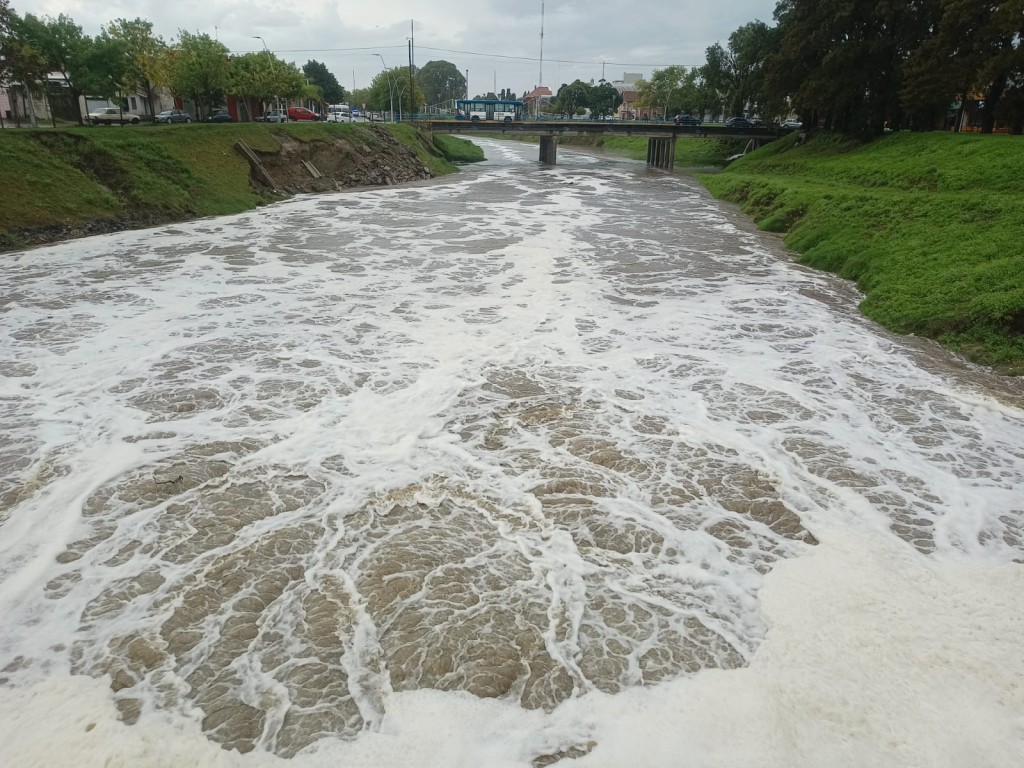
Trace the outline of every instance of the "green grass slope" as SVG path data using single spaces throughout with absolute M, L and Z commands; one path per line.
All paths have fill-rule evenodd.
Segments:
M 861 311 L 894 331 L 933 337 L 973 360 L 1013 374 L 1024 374 L 1024 136 L 898 133 L 867 144 L 825 134 L 799 146 L 795 136 L 780 140 L 738 161 L 721 173 L 700 178 L 714 195 L 740 204 L 764 230 L 786 233 L 786 244 L 799 253 L 801 262 L 855 280 L 866 295 Z
M 288 135 L 304 143 L 346 138 L 372 149 L 379 143 L 366 124 L 272 124 L 179 125 L 114 128 L 74 128 L 63 130 L 0 130 L 0 189 L 5 203 L 0 207 L 0 251 L 24 246 L 23 232 L 52 229 L 57 240 L 61 231 L 100 221 L 145 223 L 236 213 L 253 208 L 266 200 L 249 184 L 249 163 L 233 148 L 239 138 L 257 150 L 272 152 L 282 148 L 277 136 Z M 450 138 L 438 143 L 407 125 L 388 126 L 401 143 L 413 149 L 422 163 L 437 176 L 454 171 L 456 167 L 449 162 L 478 159 L 479 150 L 468 141 Z

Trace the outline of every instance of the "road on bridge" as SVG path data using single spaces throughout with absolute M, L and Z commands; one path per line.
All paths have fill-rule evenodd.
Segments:
M 658 123 L 629 121 L 572 120 L 562 121 L 515 121 L 511 122 L 455 120 L 451 119 L 416 119 L 411 122 L 418 127 L 437 132 L 457 134 L 470 133 L 505 134 L 509 133 L 544 136 L 579 136 L 603 134 L 655 138 L 722 138 L 772 140 L 780 137 L 784 132 L 766 128 L 735 128 L 722 125 L 702 125 L 696 126 L 676 125 L 671 122 Z

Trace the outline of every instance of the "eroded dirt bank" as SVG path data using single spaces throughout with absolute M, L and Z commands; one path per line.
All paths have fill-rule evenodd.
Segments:
M 336 138 L 329 141 L 303 142 L 289 136 L 280 136 L 281 149 L 269 152 L 253 150 L 270 179 L 253 165 L 249 182 L 260 192 L 290 194 L 333 191 L 353 187 L 391 185 L 431 178 L 434 174 L 414 149 L 400 142 L 387 130 L 379 126 L 370 126 L 369 135 L 356 138 Z
M 326 124 L 262 125 L 246 124 L 7 132 L 0 139 L 0 181 L 6 203 L 0 211 L 0 253 L 90 235 L 154 226 L 205 217 L 238 213 L 297 194 L 406 183 L 454 172 L 452 161 L 482 159 L 482 153 L 465 140 L 427 135 L 408 125 Z

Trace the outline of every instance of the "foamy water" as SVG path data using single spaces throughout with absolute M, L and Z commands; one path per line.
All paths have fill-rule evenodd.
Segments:
M 1024 757 L 1024 423 L 1019 388 L 966 368 L 933 346 L 889 336 L 858 315 L 850 286 L 793 265 L 778 244 L 708 198 L 693 181 L 564 151 L 555 170 L 536 166 L 533 147 L 488 143 L 489 163 L 426 185 L 301 199 L 240 216 L 83 240 L 5 257 L 0 279 L 0 761 L 5 765 L 119 765 L 530 766 L 576 757 L 572 765 L 1020 766 Z

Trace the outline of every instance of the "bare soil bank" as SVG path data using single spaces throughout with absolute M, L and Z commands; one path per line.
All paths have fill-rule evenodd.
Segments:
M 392 185 L 434 177 L 434 173 L 411 147 L 401 142 L 388 130 L 378 125 L 369 128 L 375 140 L 373 147 L 365 141 L 337 138 L 327 141 L 303 142 L 289 136 L 279 137 L 281 147 L 275 151 L 253 150 L 270 177 L 259 172 L 255 166 L 251 166 L 250 183 L 263 194 L 285 193 L 293 194 L 337 191 L 345 188 Z

